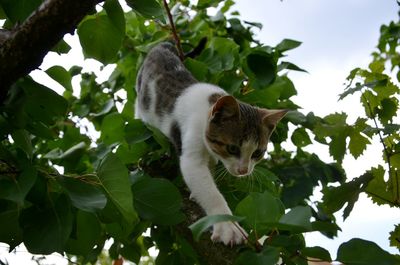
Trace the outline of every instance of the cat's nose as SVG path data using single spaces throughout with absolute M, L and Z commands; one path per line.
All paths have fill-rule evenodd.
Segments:
M 248 172 L 248 167 L 239 167 L 238 170 L 238 174 L 241 175 L 246 175 Z

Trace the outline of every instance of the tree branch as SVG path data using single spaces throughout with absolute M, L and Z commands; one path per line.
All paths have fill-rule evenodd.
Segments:
M 180 39 L 177 32 L 175 25 L 173 21 L 173 18 L 167 2 L 166 0 L 163 0 L 164 7 L 166 11 L 169 21 L 171 28 L 177 48 L 179 57 L 180 57 L 181 61 L 183 61 L 185 57 L 183 51 L 181 44 Z
M 26 76 L 30 72 L 40 66 L 44 57 L 63 37 L 67 33 L 73 33 L 79 22 L 95 8 L 96 4 L 105 0 L 47 0 L 42 3 L 40 7 L 35 11 L 20 25 L 10 31 L 1 30 L 0 37 L 0 102 L 3 102 L 6 97 L 11 85 L 17 81 L 21 77 Z
M 229 247 L 224 245 L 221 243 L 214 243 L 210 238 L 210 233 L 204 233 L 198 242 L 194 241 L 191 231 L 188 227 L 200 218 L 204 216 L 204 212 L 198 204 L 189 199 L 189 192 L 181 190 L 183 197 L 183 211 L 187 218 L 184 222 L 176 226 L 177 232 L 183 236 L 192 246 L 198 255 L 200 259 L 206 264 L 211 265 L 232 265 L 239 253 L 238 250 L 240 246 Z

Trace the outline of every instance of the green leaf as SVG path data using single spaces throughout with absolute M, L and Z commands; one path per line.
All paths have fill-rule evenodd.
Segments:
M 260 23 L 256 22 L 243 21 L 244 23 L 252 26 L 256 27 L 261 30 L 263 27 L 264 26 Z
M 305 248 L 300 252 L 306 257 L 315 258 L 320 260 L 322 261 L 331 262 L 332 260 L 329 251 L 321 247 L 317 246 L 315 247 L 309 247 Z
M 365 190 L 367 194 L 372 200 L 375 204 L 382 205 L 387 204 L 392 207 L 398 205 L 398 201 L 396 205 L 396 190 L 400 190 L 400 183 L 397 182 L 397 187 L 393 186 L 395 183 L 394 181 L 390 181 L 386 182 L 384 179 L 385 170 L 381 165 L 377 168 L 372 168 L 370 171 L 372 175 L 372 180 L 368 184 Z
M 122 163 L 116 155 L 110 152 L 101 162 L 97 171 L 98 179 L 107 195 L 115 205 L 122 215 L 127 222 L 131 223 L 135 223 L 138 221 L 138 217 L 133 207 L 133 198 L 131 190 L 130 185 L 127 168 Z
M 356 178 L 349 182 L 341 184 L 341 186 L 335 187 L 327 187 L 322 191 L 324 195 L 322 200 L 324 208 L 327 213 L 333 213 L 339 210 L 346 204 L 343 214 L 343 218 L 346 219 L 349 215 L 355 204 L 358 200 L 359 195 L 366 187 L 366 186 L 371 179 L 371 174 L 368 172 L 357 178 Z
M 152 150 L 150 146 L 144 142 L 140 142 L 133 144 L 129 145 L 124 143 L 118 146 L 116 153 L 123 163 L 127 164 L 131 163 L 135 163 L 138 162 L 138 161 Z
M 22 231 L 19 225 L 19 221 L 20 209 L 16 208 L 14 209 L 8 209 L 0 212 L 0 227 L 4 228 L 0 230 L 0 242 L 4 242 L 10 246 L 10 250 L 12 250 L 22 242 Z
M 69 72 L 72 77 L 77 75 L 80 74 L 81 74 L 83 68 L 80 66 L 74 65 L 69 69 L 68 73 Z
M 312 143 L 307 132 L 306 132 L 305 128 L 301 127 L 298 127 L 293 133 L 291 139 L 294 144 L 299 148 L 304 147 Z
M 297 71 L 309 73 L 307 71 L 290 62 L 288 62 L 282 61 L 280 65 L 278 66 L 278 70 L 277 70 L 278 72 L 286 69 L 288 70 L 292 70 Z
M 70 73 L 64 68 L 62 66 L 56 65 L 57 66 L 53 66 L 47 69 L 46 72 L 52 79 L 56 81 L 66 89 L 66 90 L 71 91 L 73 90 L 71 82 L 72 81 L 72 77 Z
M 300 46 L 301 44 L 301 42 L 295 40 L 287 39 L 283 39 L 275 48 L 276 50 L 282 53 L 289 50 L 294 49 Z
M 101 236 L 101 225 L 96 215 L 82 211 L 77 211 L 76 218 L 76 230 L 74 231 L 75 235 L 70 237 L 66 245 L 66 249 L 67 253 L 72 254 L 86 256 L 92 251 L 95 245 L 99 243 L 99 240 Z
M 4 179 L 0 179 L 0 198 L 10 200 L 22 205 L 24 202 L 26 196 L 33 186 L 36 180 L 37 176 L 37 170 L 31 166 L 25 165 L 23 171 L 19 174 L 18 178 L 12 180 Z
M 143 16 L 147 18 L 158 18 L 162 16 L 164 11 L 163 9 L 160 5 L 156 0 L 127 0 L 126 2 L 130 7 Z
M 284 207 L 281 201 L 277 198 L 267 191 L 263 193 L 257 193 L 253 192 L 242 200 L 237 206 L 235 211 L 235 215 L 247 217 L 245 218 L 244 223 L 248 228 L 256 230 L 260 235 L 264 231 L 274 226 L 279 220 L 284 213 Z
M 23 233 L 23 237 L 24 243 L 30 253 L 35 254 L 50 254 L 54 252 L 63 253 L 65 245 L 69 237 L 72 230 L 72 221 L 73 219 L 68 198 L 62 195 L 53 203 L 55 205 L 44 209 L 34 206 L 33 206 L 21 212 L 20 222 Z
M 86 143 L 84 142 L 80 142 L 75 145 L 71 147 L 67 150 L 64 152 L 59 148 L 54 149 L 52 150 L 43 157 L 52 160 L 59 160 L 63 159 L 74 158 L 76 157 L 85 150 L 86 150 Z
M 117 142 L 121 142 L 124 138 L 124 132 L 125 122 L 122 117 L 122 115 L 116 112 L 107 115 L 104 118 L 101 125 L 101 138 L 104 142 L 105 143 L 109 145 Z
M 395 229 L 391 232 L 390 233 L 389 242 L 390 240 L 390 246 L 395 247 L 399 250 L 400 250 L 400 224 L 396 225 L 395 224 Z
M 7 19 L 7 17 L 2 7 L 2 3 L 0 0 L 0 19 L 5 19 L 3 20 Z
M 350 135 L 349 148 L 350 152 L 353 156 L 354 158 L 358 158 L 359 156 L 363 154 L 363 153 L 366 149 L 368 144 L 370 144 L 370 141 L 364 136 L 359 132 L 355 131 L 353 131 Z
M 125 35 L 125 21 L 124 12 L 118 1 L 119 0 L 106 0 L 103 6 L 110 20 L 114 25 L 120 32 L 121 34 Z
M 208 73 L 208 65 L 200 61 L 190 58 L 186 58 L 184 62 L 184 63 L 186 67 L 193 75 L 196 79 L 202 82 L 204 82 L 206 81 L 206 77 Z
M 339 100 L 342 100 L 349 95 L 351 95 L 362 90 L 364 87 L 363 85 L 357 84 L 356 86 L 351 88 L 349 87 L 345 89 L 345 93 L 344 91 L 343 93 L 339 95 Z
M 318 231 L 328 233 L 335 236 L 337 235 L 337 231 L 341 231 L 340 227 L 335 223 L 330 222 L 332 221 L 326 220 L 328 221 L 315 221 L 311 223 L 313 232 L 314 231 Z M 332 236 L 328 237 L 331 238 Z
M 235 216 L 231 215 L 209 215 L 204 217 L 203 217 L 196 221 L 196 222 L 189 226 L 189 228 L 192 232 L 194 238 L 197 242 L 200 238 L 201 234 L 207 230 L 209 228 L 216 223 L 223 222 L 229 222 L 227 221 L 234 222 L 239 222 L 245 219 L 244 217 Z
M 245 72 L 257 82 L 261 86 L 258 88 L 262 88 L 274 82 L 276 75 L 277 69 L 276 62 L 273 55 L 263 51 L 257 50 L 249 54 L 246 58 L 246 67 L 244 68 Z
M 77 30 L 80 42 L 84 53 L 86 57 L 93 58 L 105 64 L 111 63 L 115 60 L 117 53 L 120 48 L 122 44 L 123 39 L 125 35 L 114 23 L 106 14 L 100 14 L 95 16 L 91 16 L 84 20 L 80 23 Z
M 227 72 L 224 72 L 223 76 L 222 77 L 219 81 L 218 85 L 230 94 L 235 94 L 238 92 L 239 92 L 244 80 L 245 79 L 243 75 L 239 75 L 235 72 L 231 71 Z
M 249 93 L 242 97 L 244 101 L 249 103 L 254 104 L 261 106 L 269 107 L 275 105 L 278 100 L 280 99 L 284 100 L 289 98 L 297 93 L 295 88 L 293 84 L 288 77 L 283 76 L 281 77 L 277 77 L 275 81 L 270 85 L 267 86 L 262 89 L 257 89 Z
M 396 265 L 400 264 L 400 258 L 392 255 L 378 246 L 378 245 L 372 242 L 356 238 L 351 240 L 340 245 L 338 251 L 337 256 L 337 260 L 347 265 L 368 265 L 375 264 Z
M 53 124 L 55 119 L 66 114 L 68 105 L 67 101 L 61 96 L 52 90 L 44 86 L 37 83 L 31 79 L 25 78 L 17 83 L 22 87 L 25 93 L 27 98 L 24 106 L 24 110 L 30 118 L 36 121 L 41 122 L 48 125 Z
M 329 145 L 329 151 L 333 158 L 340 163 L 343 161 L 344 156 L 346 152 L 346 141 L 347 135 L 343 133 L 337 136 L 333 137 L 332 136 L 332 140 Z
M 197 4 L 198 8 L 203 8 L 201 9 L 205 8 L 210 7 L 212 6 L 215 7 L 222 1 L 224 0 L 199 0 Z
M 158 224 L 171 225 L 176 224 L 184 220 L 184 216 L 180 211 L 182 204 L 182 198 L 177 188 L 169 181 L 165 179 L 153 178 L 143 178 L 137 182 L 132 186 L 132 190 L 134 197 L 135 207 L 141 218 L 151 221 Z
M 32 158 L 33 149 L 31 140 L 30 135 L 26 130 L 21 129 L 19 130 L 15 130 L 11 135 L 16 145 L 17 146 L 23 150 L 26 154 L 28 158 Z
M 278 264 L 278 261 L 280 256 L 280 252 L 278 248 L 270 247 L 268 246 L 260 252 L 259 253 L 252 251 L 247 250 L 247 251 L 242 252 L 239 256 L 235 261 L 234 265 L 269 265 Z
M 27 125 L 27 130 L 33 134 L 37 136 L 41 137 L 45 139 L 52 139 L 56 137 L 55 133 L 46 125 L 42 122 L 31 121 L 33 122 Z
M 32 12 L 38 8 L 38 7 L 42 2 L 42 0 L 0 0 L 0 4 L 2 7 L 4 11 L 7 16 L 14 24 L 18 22 L 23 22 Z
M 397 112 L 398 108 L 398 100 L 395 98 L 383 98 L 381 102 L 381 107 L 377 112 L 379 117 L 383 124 L 387 124 L 388 122 L 392 121 L 393 118 L 396 117 Z
M 153 135 L 153 137 L 156 141 L 161 147 L 163 152 L 166 152 L 170 150 L 170 142 L 168 138 L 158 129 L 154 127 L 147 125 L 147 128 L 152 131 Z
M 293 208 L 287 213 L 280 218 L 278 227 L 283 230 L 288 230 L 294 232 L 294 233 L 310 231 L 312 230 L 312 227 L 310 222 L 311 216 L 311 208 L 308 206 L 298 206 L 294 208 Z
M 109 113 L 113 108 L 114 108 L 115 104 L 113 99 L 110 99 L 106 101 L 107 102 L 103 104 L 103 108 L 98 112 L 96 113 L 91 113 L 91 116 L 96 117 L 102 116 Z
M 285 119 L 286 119 L 292 123 L 296 125 L 300 125 L 305 123 L 307 122 L 307 118 L 304 114 L 299 111 L 295 110 L 291 111 L 290 111 L 285 115 Z
M 145 140 L 146 140 L 152 136 L 152 131 L 147 128 L 141 120 L 134 120 L 126 124 L 124 131 L 125 133 L 125 138 L 128 144 L 133 144 L 141 142 Z
M 209 45 L 196 59 L 206 64 L 208 68 L 211 73 L 217 73 L 221 71 L 227 71 L 233 69 L 235 65 L 239 58 L 239 46 L 232 40 L 225 38 L 219 37 L 215 37 L 210 40 Z
M 282 247 L 289 251 L 292 250 L 298 251 L 299 249 L 303 249 L 305 246 L 305 241 L 303 235 L 299 234 L 293 234 L 289 235 L 281 234 L 276 234 L 268 238 L 268 245 L 275 247 Z
M 65 189 L 66 189 L 67 193 L 70 198 L 72 203 L 75 207 L 84 211 L 95 212 L 104 208 L 107 202 L 107 198 L 106 197 L 99 187 L 95 186 L 94 184 L 90 184 L 81 180 L 73 178 L 67 178 L 62 178 L 61 182 Z
M 59 54 L 66 54 L 71 50 L 71 46 L 64 40 L 62 39 L 53 47 L 51 51 L 55 52 Z

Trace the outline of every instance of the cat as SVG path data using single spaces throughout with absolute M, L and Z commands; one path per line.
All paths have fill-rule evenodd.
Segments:
M 181 172 L 194 200 L 202 207 L 207 215 L 226 214 L 232 214 L 224 198 L 218 189 L 210 172 L 209 165 L 214 165 L 220 160 L 230 174 L 240 177 L 250 175 L 256 163 L 264 157 L 270 135 L 281 118 L 286 114 L 287 110 L 271 110 L 258 108 L 241 102 L 229 95 L 221 88 L 211 84 L 198 82 L 186 68 L 177 55 L 177 49 L 170 43 L 164 42 L 157 45 L 149 51 L 138 73 L 136 83 L 136 90 L 135 117 L 140 119 L 144 122 L 161 130 L 175 146 L 179 159 Z M 216 242 L 221 242 L 226 245 L 241 244 L 247 239 L 247 232 L 236 223 L 230 222 L 221 222 L 213 225 L 213 229 L 211 239 Z

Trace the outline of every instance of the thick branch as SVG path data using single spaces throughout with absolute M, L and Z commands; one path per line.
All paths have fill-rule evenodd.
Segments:
M 187 217 L 186 221 L 178 225 L 176 228 L 179 233 L 185 237 L 195 250 L 200 258 L 205 264 L 212 265 L 228 265 L 233 264 L 234 260 L 238 255 L 238 250 L 240 246 L 229 247 L 224 245 L 221 243 L 215 243 L 210 240 L 211 233 L 205 233 L 198 242 L 194 242 L 190 229 L 187 227 L 196 221 L 200 218 L 204 216 L 203 210 L 201 208 L 198 204 L 189 199 L 189 193 L 180 191 L 183 193 L 183 211 Z
M 6 32 L 7 35 L 0 44 L 0 103 L 4 100 L 11 85 L 19 79 L 40 66 L 44 57 L 63 37 L 67 33 L 73 33 L 78 24 L 83 18 L 87 14 L 94 10 L 96 4 L 104 0 L 47 0 L 19 26 L 14 29 L 10 32 Z
M 0 29 L 0 45 L 6 40 L 10 37 L 11 33 L 11 31 L 3 29 Z

